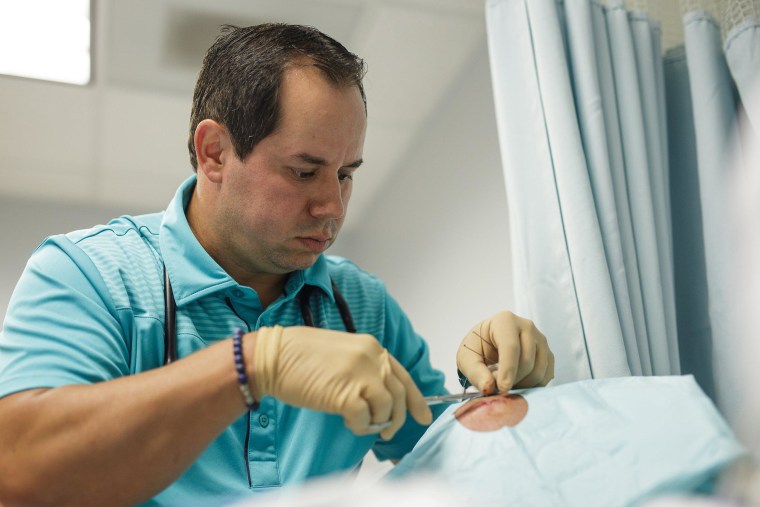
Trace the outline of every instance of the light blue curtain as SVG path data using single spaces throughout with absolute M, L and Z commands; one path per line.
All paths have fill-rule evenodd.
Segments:
M 742 99 L 760 75 L 760 25 L 757 17 L 745 12 L 759 3 L 743 1 L 729 32 L 723 33 L 713 13 L 698 8 L 699 2 L 682 2 L 683 45 L 663 53 L 661 26 L 644 10 L 627 8 L 623 0 L 611 0 L 604 5 L 590 0 L 488 0 L 486 9 L 489 50 L 500 145 L 510 213 L 517 311 L 534 320 L 547 336 L 556 355 L 556 382 L 616 376 L 693 373 L 709 396 L 718 397 L 718 391 L 731 391 L 715 376 L 721 365 L 721 323 L 730 298 L 722 277 L 731 256 L 721 225 L 726 219 L 726 167 Z M 760 118 L 749 119 L 760 127 Z

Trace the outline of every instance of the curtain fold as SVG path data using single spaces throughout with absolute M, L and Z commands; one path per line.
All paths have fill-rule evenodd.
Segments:
M 715 384 L 712 365 L 713 333 L 708 308 L 708 294 L 700 185 L 697 169 L 697 151 L 692 102 L 685 48 L 681 47 L 666 52 L 665 59 L 666 107 L 667 111 L 671 194 L 671 209 L 673 228 L 674 261 L 674 281 L 679 291 L 676 299 L 677 321 L 682 371 L 694 374 L 703 390 L 715 400 Z
M 625 258 L 623 251 L 623 235 L 630 238 L 627 243 L 632 246 L 630 215 L 625 197 L 625 209 L 619 218 L 615 188 L 611 166 L 613 159 L 622 167 L 621 144 L 617 129 L 610 126 L 617 124 L 618 118 L 605 114 L 613 97 L 603 94 L 613 83 L 604 14 L 599 7 L 585 2 L 574 2 L 577 6 L 566 11 L 568 42 L 571 67 L 576 85 L 575 101 L 592 194 L 592 200 L 599 223 L 605 257 L 610 279 L 626 357 L 633 358 L 628 363 L 631 373 L 638 375 L 652 372 L 647 358 L 646 369 L 642 368 L 641 357 L 649 358 L 648 346 L 639 351 L 632 298 L 629 290 Z M 634 295 L 638 304 L 636 310 L 640 321 L 639 328 L 644 328 L 640 292 Z M 624 185 L 619 194 L 624 197 Z
M 556 382 L 613 376 L 693 373 L 709 396 L 730 399 L 730 383 L 715 373 L 725 365 L 727 351 L 717 333 L 731 303 L 724 281 L 731 253 L 721 225 L 728 217 L 726 165 L 741 104 L 760 75 L 760 30 L 754 1 L 737 22 L 736 2 L 725 0 L 723 12 L 735 20 L 722 31 L 713 9 L 699 9 L 699 2 L 682 2 L 683 46 L 663 52 L 662 26 L 638 3 L 635 11 L 622 0 L 601 3 L 588 0 L 487 0 L 487 30 L 500 146 L 511 220 L 517 311 L 534 320 L 547 336 L 557 359 Z M 752 125 L 760 126 L 760 119 L 747 114 Z
M 731 156 L 735 131 L 737 105 L 735 91 L 723 49 L 720 25 L 705 11 L 692 11 L 684 15 L 684 36 L 693 108 L 697 162 L 702 218 L 708 301 L 708 315 L 714 333 L 727 329 L 727 324 L 730 319 L 731 294 L 725 292 L 730 289 L 724 282 L 728 277 L 728 270 L 733 256 L 724 226 L 729 216 L 728 187 L 729 175 L 726 169 Z M 719 342 L 713 341 L 712 364 L 717 397 L 726 410 L 730 412 L 731 389 L 724 381 L 729 379 L 719 373 L 729 374 L 732 359 L 725 354 L 736 352 L 726 350 L 727 338 Z
M 547 327 L 564 327 L 573 338 L 552 344 L 555 354 L 568 359 L 556 365 L 557 379 L 591 378 L 591 371 L 573 286 L 573 278 L 566 252 L 563 226 L 555 187 L 552 162 L 544 119 L 536 64 L 532 60 L 520 57 L 524 53 L 534 53 L 532 35 L 525 5 L 521 2 L 493 4 L 487 19 L 489 35 L 502 49 L 497 53 L 490 51 L 491 67 L 502 67 L 506 72 L 493 74 L 494 86 L 508 92 L 494 96 L 500 146 L 503 154 L 508 154 L 512 164 L 505 163 L 505 175 L 515 183 L 507 186 L 508 200 L 513 207 L 524 210 L 525 219 L 513 224 L 511 229 L 515 271 L 516 311 L 523 315 L 534 315 L 534 319 L 545 322 Z M 511 151 L 512 144 L 530 146 L 531 150 Z M 511 171 L 511 167 L 531 167 L 531 171 Z M 558 246 L 547 251 L 546 243 Z M 542 230 L 540 235 L 535 233 L 537 226 Z

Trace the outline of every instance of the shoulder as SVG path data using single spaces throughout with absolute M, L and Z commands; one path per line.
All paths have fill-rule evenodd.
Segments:
M 364 288 L 365 290 L 385 292 L 386 288 L 384 282 L 375 275 L 363 269 L 350 260 L 339 256 L 325 256 L 329 274 L 338 287 L 343 288 L 351 288 L 355 289 Z
M 110 221 L 104 225 L 97 225 L 90 228 L 71 232 L 63 235 L 70 241 L 75 244 L 86 247 L 90 245 L 102 244 L 108 242 L 129 242 L 139 238 L 143 241 L 151 241 L 158 238 L 163 212 L 138 216 L 129 216 L 125 215 Z
M 122 216 L 105 224 L 48 238 L 39 249 L 43 251 L 53 245 L 64 251 L 82 271 L 98 274 L 87 276 L 91 279 L 98 278 L 104 282 L 117 307 L 134 305 L 134 295 L 144 293 L 147 287 L 157 289 L 162 282 L 161 273 L 162 262 L 158 242 L 162 213 L 139 216 Z
M 158 239 L 161 221 L 163 213 L 137 216 L 123 216 L 110 221 L 104 225 L 98 225 L 87 229 L 75 231 L 58 237 L 48 238 L 53 241 L 64 238 L 86 253 L 96 264 L 106 262 L 114 262 L 139 263 L 145 260 L 155 262 L 158 257 Z

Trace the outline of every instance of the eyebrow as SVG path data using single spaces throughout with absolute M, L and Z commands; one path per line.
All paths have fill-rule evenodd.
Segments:
M 308 164 L 323 166 L 327 166 L 327 162 L 324 158 L 314 156 L 307 153 L 302 153 L 294 156 L 295 157 Z M 364 159 L 359 159 L 351 163 L 343 166 L 341 166 L 347 168 L 357 168 L 362 165 Z

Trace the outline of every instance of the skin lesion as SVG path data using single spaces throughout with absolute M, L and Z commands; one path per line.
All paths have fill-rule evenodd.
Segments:
M 481 432 L 495 431 L 506 426 L 515 426 L 524 419 L 528 411 L 528 402 L 522 395 L 505 393 L 473 399 L 462 405 L 455 411 L 454 415 L 458 422 L 470 430 Z

